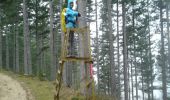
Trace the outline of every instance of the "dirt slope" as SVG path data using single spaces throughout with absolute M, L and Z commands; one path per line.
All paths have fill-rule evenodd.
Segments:
M 23 88 L 18 81 L 15 80 L 8 76 L 1 73 L 0 74 L 0 100 L 27 100 L 27 94 L 26 92 Z

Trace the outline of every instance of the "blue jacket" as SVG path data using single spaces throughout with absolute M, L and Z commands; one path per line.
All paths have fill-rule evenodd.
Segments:
M 65 14 L 66 18 L 66 28 L 75 28 L 76 26 L 76 20 L 78 16 L 78 12 L 73 10 L 70 6 L 70 2 L 73 2 L 73 0 L 69 0 L 68 2 L 68 6 L 66 12 L 66 16 Z

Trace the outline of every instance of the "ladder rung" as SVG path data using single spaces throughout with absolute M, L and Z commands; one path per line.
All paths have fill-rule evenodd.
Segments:
M 89 27 L 84 27 L 80 28 L 74 28 L 70 29 L 70 30 L 80 33 L 84 33 L 88 31 Z
M 86 62 L 90 61 L 89 62 L 93 60 L 89 57 L 81 57 L 69 56 L 71 57 L 66 57 L 61 60 L 66 61 L 88 61 Z

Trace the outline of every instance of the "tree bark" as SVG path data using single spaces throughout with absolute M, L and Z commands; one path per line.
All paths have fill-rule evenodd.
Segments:
M 64 65 L 63 74 L 62 78 L 63 76 L 63 82 L 66 86 L 67 82 L 67 63 L 65 63 Z M 61 30 L 61 46 L 65 45 L 63 44 L 64 42 L 64 34 Z M 60 4 L 61 4 L 60 8 L 60 12 L 62 12 L 62 6 L 67 2 L 64 0 L 60 0 Z M 62 53 L 62 48 L 61 51 Z M 60 22 L 61 24 L 61 21 Z M 60 25 L 60 27 L 61 27 L 61 26 Z M 61 55 L 60 54 L 60 56 L 61 56 Z
M 16 72 L 19 73 L 20 72 L 19 65 L 19 31 L 18 27 L 19 27 L 17 23 L 16 28 L 16 38 L 15 36 L 16 44 L 16 60 L 15 58 L 16 62 Z
M 111 0 L 107 0 L 108 10 L 108 18 L 109 24 L 108 22 L 109 26 L 109 47 L 110 51 L 109 49 L 110 60 L 111 74 L 111 93 L 115 99 L 117 98 L 116 93 L 116 80 L 115 71 L 114 56 L 113 57 L 114 53 L 113 40 L 113 36 L 112 32 L 113 34 L 112 25 L 112 19 L 111 15 L 112 17 L 111 13 L 112 14 L 111 10 L 112 12 Z
M 98 15 L 97 8 L 98 8 L 97 4 L 97 0 L 95 0 L 95 7 L 96 17 L 95 15 L 96 23 L 96 60 L 97 66 L 96 64 L 97 68 L 97 79 L 98 87 L 97 85 L 98 93 L 99 95 L 100 89 L 100 81 L 99 80 L 100 78 L 99 73 L 100 75 L 99 71 L 100 73 L 99 66 L 99 46 L 98 33 Z
M 13 50 L 12 52 L 13 54 L 13 64 L 12 62 L 13 67 L 13 71 L 16 72 L 16 25 L 14 24 L 12 25 L 14 34 L 13 35 L 13 48 L 12 46 Z
M 129 97 L 128 100 L 132 99 L 131 98 L 131 91 L 130 84 L 128 84 L 128 92 L 129 93 L 128 96 Z M 128 69 L 128 83 L 130 82 L 130 70 L 131 70 L 129 66 L 128 67 L 127 71 Z M 128 58 L 129 58 L 129 57 L 128 56 Z
M 133 64 L 132 65 L 133 62 L 131 58 L 131 88 L 132 88 L 132 94 L 131 95 L 132 95 L 132 100 L 134 100 L 134 89 L 133 89 L 134 83 L 133 83 Z M 131 57 L 132 58 L 132 57 Z
M 148 24 L 149 38 L 149 60 L 150 64 L 151 76 L 150 85 L 151 83 L 151 100 L 155 99 L 154 98 L 153 91 L 154 86 L 153 88 L 153 79 L 154 81 L 153 76 L 153 71 L 152 58 L 151 44 L 151 39 L 150 26 L 150 16 L 149 5 L 149 3 L 150 5 L 149 0 L 147 0 L 147 4 L 148 14 L 149 19 L 148 17 Z
M 136 94 L 136 100 L 138 100 L 138 82 L 137 75 L 138 71 L 137 73 L 137 67 L 136 54 L 136 40 L 134 40 L 134 60 L 135 74 L 135 80 Z
M 144 86 L 144 82 L 143 71 L 142 64 L 140 64 L 142 76 L 142 100 L 146 100 L 145 99 Z M 142 51 L 140 55 L 141 57 L 140 59 L 142 63 Z
M 43 74 L 45 70 L 44 71 L 43 58 L 43 50 L 42 52 L 43 44 L 43 35 L 41 35 L 43 34 L 39 35 L 39 48 L 41 53 L 39 55 L 39 59 L 40 63 L 39 61 L 40 68 L 39 66 L 40 70 L 39 68 L 41 74 Z
M 53 0 L 51 0 L 50 3 L 50 42 L 49 46 L 50 44 L 51 58 L 51 70 L 50 68 L 51 72 L 50 75 L 51 73 L 51 80 L 55 80 L 56 78 L 56 72 L 57 68 L 55 67 L 57 67 L 56 60 L 55 45 L 55 37 L 54 39 L 55 35 L 53 29 L 54 24 L 53 26 L 54 19 L 53 14 Z
M 167 79 L 166 72 L 165 60 L 165 56 L 164 51 L 165 53 L 164 46 L 164 41 L 163 26 L 163 18 L 162 20 L 163 13 L 162 12 L 163 2 L 164 1 L 160 0 L 160 21 L 161 25 L 160 23 L 161 27 L 160 25 L 161 29 L 161 53 L 162 57 L 161 55 L 162 59 L 162 83 L 163 97 L 162 99 L 165 100 L 167 100 L 167 94 L 166 79 Z
M 38 28 L 38 0 L 35 1 L 36 5 L 35 3 L 36 7 L 35 5 L 35 27 L 36 41 L 36 56 L 37 54 L 36 59 L 36 68 L 37 66 L 36 71 L 37 76 L 41 77 L 40 76 L 40 72 L 41 74 L 40 67 L 41 69 L 40 60 L 40 55 L 39 57 L 40 53 L 39 55 L 40 51 L 39 39 Z
M 138 86 L 137 73 L 137 68 L 136 55 L 136 39 L 134 39 L 134 60 L 135 74 L 135 80 L 136 94 L 136 100 L 138 100 Z M 133 20 L 132 24 L 133 22 L 133 32 L 135 32 L 135 15 L 134 4 L 133 6 L 133 15 L 132 16 Z
M 82 82 L 80 84 L 81 91 L 85 96 L 86 94 L 86 88 L 81 86 L 85 86 L 86 71 L 84 62 L 81 62 L 80 66 L 80 70 L 81 76 L 80 80 L 82 80 Z M 86 1 L 84 0 L 80 0 L 78 3 L 78 10 L 81 14 L 82 16 L 86 16 L 86 9 L 85 11 L 86 7 Z M 80 49 L 79 47 L 80 50 L 79 55 L 80 53 L 80 57 L 84 57 L 85 56 L 84 53 L 85 50 L 82 48 L 84 48 L 83 41 L 81 34 L 80 33 L 79 40 L 80 40 L 79 45 Z M 79 23 L 79 27 L 82 27 L 87 25 L 85 21 L 83 20 L 82 19 Z
M 83 94 L 87 96 L 87 100 L 90 96 L 91 94 L 91 88 L 92 90 L 91 85 L 87 91 L 86 85 L 85 83 L 87 82 L 85 81 L 90 79 L 90 74 L 89 70 L 90 72 L 89 67 L 90 65 L 84 62 L 81 62 L 80 70 L 81 76 L 80 80 L 82 80 L 81 84 L 80 82 L 81 91 Z M 82 35 L 81 33 L 79 37 L 80 41 L 79 45 L 80 49 L 80 56 L 83 57 L 89 57 L 90 53 L 88 44 L 90 44 L 88 40 L 89 40 L 88 34 L 84 34 L 84 35 L 83 39 L 81 35 Z M 82 0 L 78 1 L 78 10 L 81 14 L 81 15 L 85 17 L 86 15 L 86 2 L 87 4 L 86 0 Z M 85 20 L 79 20 L 79 27 L 83 27 L 87 26 L 87 24 Z M 83 41 L 84 39 L 84 43 Z
M 119 0 L 117 0 L 117 60 L 118 74 L 118 85 L 119 83 L 118 88 L 118 98 L 116 99 L 120 100 L 121 98 L 121 85 L 120 80 L 121 82 L 120 75 L 120 56 L 119 47 L 120 49 L 119 42 L 119 38 L 120 40 L 119 35 Z
M 6 30 L 6 34 L 5 37 L 6 35 L 5 41 L 6 39 L 6 69 L 9 70 L 10 69 L 9 66 L 9 44 L 8 33 L 8 29 L 6 27 L 5 32 Z
M 2 34 L 1 21 L 1 15 L 0 17 L 0 71 L 2 68 Z
M 170 2 L 167 2 L 166 7 L 166 12 L 167 24 L 167 28 L 168 42 L 168 68 L 170 71 L 170 38 L 169 25 L 170 24 L 169 21 L 169 6 Z
M 32 73 L 32 64 L 31 57 L 30 42 L 30 36 L 29 25 L 28 18 L 27 7 L 26 0 L 23 0 L 23 12 L 24 26 L 24 74 L 27 75 L 31 75 Z
M 128 100 L 128 83 L 127 70 L 127 66 L 128 62 L 126 61 L 128 61 L 127 54 L 127 43 L 126 30 L 126 26 L 125 28 L 126 23 L 125 23 L 126 21 L 125 17 L 126 19 L 125 15 L 126 11 L 125 10 L 125 0 L 123 0 L 122 3 L 122 16 L 123 24 L 122 28 L 123 32 L 123 66 L 124 72 L 123 70 L 124 78 L 124 100 Z

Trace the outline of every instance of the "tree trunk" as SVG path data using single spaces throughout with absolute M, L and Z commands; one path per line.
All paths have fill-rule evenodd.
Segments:
M 85 93 L 83 94 L 87 96 L 87 100 L 91 94 L 91 87 L 90 85 L 89 90 L 85 90 L 87 89 L 86 86 L 86 80 L 89 80 L 90 79 L 90 75 L 89 70 L 90 72 L 89 67 L 90 65 L 84 62 L 81 62 L 80 70 L 81 76 L 80 80 L 82 80 L 82 81 L 80 85 L 81 89 L 81 92 Z M 90 44 L 88 40 L 89 40 L 88 34 L 84 34 L 84 35 L 83 39 L 82 36 L 79 36 L 80 41 L 79 45 L 80 49 L 80 56 L 83 57 L 89 57 L 90 53 L 88 44 Z M 85 17 L 86 15 L 86 2 L 87 4 L 86 0 L 80 0 L 78 3 L 78 10 L 81 14 L 81 15 Z M 79 27 L 83 27 L 87 26 L 87 24 L 85 20 L 79 20 Z M 82 35 L 81 33 L 80 35 Z M 84 43 L 83 41 L 84 39 Z
M 138 71 L 137 73 L 137 68 L 136 55 L 136 40 L 134 40 L 134 58 L 135 62 L 134 60 L 135 73 L 135 80 L 136 94 L 136 100 L 138 100 L 138 82 L 137 75 Z
M 135 74 L 135 81 L 136 93 L 135 91 L 136 95 L 136 100 L 138 100 L 138 88 L 137 83 L 138 85 L 137 76 L 137 67 L 136 62 L 137 64 L 136 59 L 136 40 L 134 38 L 134 60 Z M 132 21 L 133 29 L 134 34 L 135 32 L 135 16 L 134 3 L 133 5 L 133 12 L 132 17 L 133 23 Z
M 15 36 L 16 44 L 16 60 L 15 58 L 16 64 L 16 71 L 18 74 L 20 70 L 19 67 L 19 31 L 18 27 L 19 27 L 17 23 L 16 28 L 16 38 Z
M 86 79 L 85 65 L 82 61 L 80 65 L 80 70 L 81 76 L 80 80 L 82 80 L 82 82 L 80 84 L 81 91 L 85 96 L 86 94 L 86 88 L 81 86 L 85 86 L 85 77 Z M 86 7 L 86 1 L 84 0 L 80 0 L 78 3 L 78 10 L 81 14 L 82 16 L 86 16 L 86 9 L 85 11 Z M 83 39 L 81 37 L 83 36 L 79 36 L 80 43 L 79 44 L 80 50 L 79 55 L 80 53 L 80 57 L 84 57 L 85 56 L 84 53 L 85 50 L 82 48 L 84 48 L 83 41 L 82 43 Z M 87 25 L 85 21 L 83 20 L 82 19 L 79 23 L 79 27 L 82 27 Z
M 162 57 L 161 55 L 162 59 L 162 84 L 163 96 L 163 100 L 167 100 L 167 93 L 166 80 L 167 76 L 166 78 L 166 71 L 165 60 L 165 56 L 164 51 L 165 53 L 164 46 L 164 40 L 163 27 L 163 22 L 162 15 L 163 17 L 162 8 L 163 4 L 162 0 L 160 0 L 160 19 L 161 25 L 160 23 L 161 27 L 160 25 L 161 29 L 161 44 L 162 42 L 161 47 L 161 53 Z
M 72 74 L 74 62 L 70 62 L 72 61 L 68 62 L 65 63 L 67 63 L 65 67 L 66 67 L 66 73 L 67 79 L 66 77 L 67 82 L 67 86 L 70 86 L 68 87 L 72 86 Z M 68 45 L 69 43 L 68 50 L 68 55 L 75 55 L 75 50 L 74 52 L 75 48 L 74 50 L 75 46 L 75 42 L 74 41 L 75 37 L 74 39 L 75 33 L 72 31 L 70 31 L 69 36 Z
M 82 82 L 80 84 L 81 91 L 85 96 L 86 94 L 86 88 L 84 87 L 85 85 L 85 75 L 86 77 L 85 69 L 85 65 L 82 61 L 80 65 L 80 70 L 81 76 L 80 80 L 82 80 Z M 84 5 L 86 5 L 85 0 L 80 0 L 78 3 L 78 10 L 81 14 L 82 16 L 86 16 L 86 12 L 84 10 L 86 9 Z M 83 57 L 84 55 L 84 51 L 83 47 L 84 49 L 83 41 L 81 37 L 82 37 L 80 33 L 79 40 L 80 38 L 79 48 L 80 46 L 80 50 L 79 54 L 80 52 L 80 57 Z M 82 21 L 79 22 L 79 27 L 86 26 L 86 22 L 82 20 Z
M 26 0 L 23 0 L 23 12 L 24 26 L 24 74 L 27 75 L 31 75 L 32 73 L 32 65 L 31 58 L 30 43 L 30 39 L 29 24 L 28 20 L 27 5 Z
M 112 14 L 111 10 L 112 12 L 111 0 L 107 0 L 108 10 L 108 16 L 109 24 L 108 22 L 109 26 L 109 50 L 110 48 L 109 52 L 110 60 L 111 74 L 111 92 L 112 96 L 116 99 L 117 98 L 116 93 L 116 80 L 115 71 L 114 56 L 113 57 L 114 53 L 113 40 L 113 36 L 112 32 L 113 34 L 112 25 L 112 16 L 111 18 Z
M 60 12 L 62 12 L 62 7 L 65 0 L 63 1 L 64 0 L 59 0 L 60 6 Z
M 43 44 L 43 35 L 41 35 L 43 34 L 39 35 L 39 46 L 40 50 L 39 59 L 40 63 L 39 61 L 40 69 L 39 68 L 41 75 L 44 73 L 44 69 L 43 60 L 43 50 L 42 52 Z
M 128 84 L 128 91 L 129 92 L 128 97 L 129 97 L 128 100 L 132 99 L 131 98 L 131 91 L 130 84 Z M 128 69 L 128 83 L 130 82 L 130 70 L 131 70 L 129 66 L 128 67 L 127 71 Z M 128 56 L 128 58 L 129 58 L 129 57 Z
M 139 66 L 141 67 L 142 79 L 142 100 L 145 100 L 145 96 L 144 87 L 144 82 L 143 71 L 142 64 Z M 142 63 L 142 53 L 141 51 L 141 56 L 140 54 L 141 58 L 140 59 Z
M 54 19 L 53 14 L 53 0 L 51 0 L 50 3 L 50 44 L 51 58 L 51 78 L 50 76 L 51 80 L 55 80 L 56 76 L 56 72 L 57 68 L 56 69 L 57 65 L 56 67 L 57 63 L 56 65 L 56 60 L 55 45 L 55 37 L 54 39 L 55 35 L 53 29 L 54 24 L 53 26 Z
M 8 33 L 8 29 L 6 27 L 5 31 L 6 29 L 6 69 L 9 70 L 10 69 L 9 66 L 9 44 Z
M 97 68 L 97 80 L 98 86 L 97 84 L 98 88 L 97 86 L 98 91 L 98 95 L 100 91 L 100 83 L 99 78 L 100 80 L 99 71 L 100 73 L 99 66 L 99 46 L 98 33 L 98 19 L 97 21 L 98 17 L 97 7 L 98 9 L 97 4 L 97 0 L 95 0 L 95 7 L 96 17 L 95 15 L 96 23 L 96 60 L 97 66 L 96 64 Z
M 36 2 L 35 11 L 35 27 L 36 41 L 36 68 L 37 66 L 36 71 L 37 76 L 41 77 L 40 76 L 40 71 L 41 73 L 40 69 L 41 65 L 40 64 L 40 55 L 39 57 L 40 53 L 39 55 L 40 51 L 40 47 L 39 43 L 40 41 L 39 40 L 38 27 L 38 0 L 34 1 Z
M 169 25 L 170 24 L 169 21 L 169 6 L 170 2 L 167 2 L 166 7 L 166 12 L 167 24 L 167 28 L 168 42 L 168 68 L 170 71 L 170 38 Z
M 16 72 L 16 25 L 13 24 L 12 26 L 13 28 L 13 34 L 14 32 L 13 37 L 13 48 L 12 46 L 13 50 L 13 52 L 12 50 L 13 54 L 13 65 L 12 63 L 13 67 L 13 71 Z
M 123 70 L 124 78 L 124 100 L 128 100 L 128 83 L 127 70 L 127 66 L 128 62 L 126 61 L 128 61 L 127 54 L 127 43 L 126 30 L 126 26 L 125 28 L 126 23 L 124 22 L 126 21 L 125 17 L 126 19 L 125 15 L 126 11 L 125 10 L 125 0 L 123 0 L 122 3 L 122 16 L 123 24 L 122 28 L 123 32 L 123 66 L 124 72 Z
M 62 78 L 63 76 L 63 82 L 66 86 L 67 82 L 67 63 L 65 63 L 64 65 L 63 74 Z M 61 4 L 60 8 L 60 12 L 62 12 L 62 7 L 66 2 L 66 0 L 60 0 L 60 4 Z M 64 34 L 61 30 L 61 46 L 63 46 L 64 40 Z M 60 23 L 61 23 L 61 22 L 60 21 Z M 61 27 L 61 26 L 60 25 L 60 27 Z M 60 54 L 60 56 L 61 56 L 61 55 Z
M 0 17 L 0 71 L 2 68 L 2 34 L 1 21 L 1 15 Z
M 134 87 L 133 78 L 133 61 L 131 56 L 131 82 L 132 94 L 131 93 L 132 97 L 132 100 L 134 100 L 134 92 L 133 85 Z
M 151 91 L 150 89 L 151 93 L 151 97 L 152 99 L 150 100 L 154 100 L 153 89 L 154 88 L 153 85 L 153 79 L 154 81 L 153 76 L 153 71 L 152 58 L 151 44 L 151 39 L 150 26 L 150 16 L 149 5 L 149 3 L 150 5 L 149 0 L 147 0 L 147 4 L 148 14 L 149 19 L 148 17 L 148 24 L 149 38 L 149 60 L 150 64 L 151 76 L 150 85 L 151 83 Z
M 119 47 L 120 49 L 119 42 L 119 0 L 117 0 L 117 60 L 118 74 L 118 85 L 119 83 L 118 88 L 118 97 L 117 95 L 118 98 L 116 99 L 120 100 L 121 98 L 121 85 L 120 80 L 121 82 L 120 76 L 120 72 L 121 74 L 120 69 L 120 58 Z
M 150 34 L 150 24 L 149 23 L 148 30 L 149 30 L 149 63 L 151 64 L 149 66 L 150 66 L 150 70 L 151 70 L 151 76 L 150 77 L 152 78 L 149 80 L 150 82 L 149 83 L 151 84 L 151 88 L 149 87 L 150 89 L 149 89 L 149 92 L 150 94 L 149 95 L 151 95 L 151 100 L 153 100 L 153 81 L 154 79 L 153 79 L 152 51 L 151 51 L 151 34 Z M 150 99 L 150 96 L 149 96 Z M 148 13 L 149 14 L 149 13 Z M 149 20 L 150 20 L 150 19 Z M 149 22 L 150 23 L 150 22 Z M 151 92 L 151 93 L 150 93 Z

